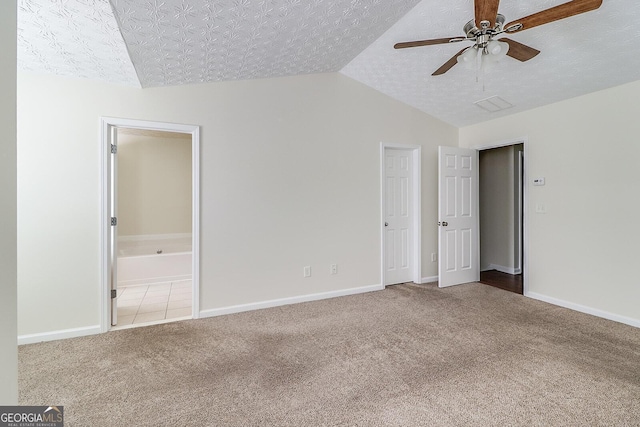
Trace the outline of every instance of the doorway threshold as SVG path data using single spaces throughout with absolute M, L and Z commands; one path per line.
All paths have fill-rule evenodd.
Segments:
M 110 327 L 110 331 L 122 330 L 127 329 L 142 327 L 157 325 L 162 324 L 177 322 L 178 321 L 191 320 L 193 316 L 182 316 L 184 317 L 179 317 L 154 321 L 144 322 L 131 324 L 121 325 L 117 325 Z

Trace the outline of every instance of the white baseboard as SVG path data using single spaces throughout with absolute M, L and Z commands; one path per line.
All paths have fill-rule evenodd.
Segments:
M 421 280 L 421 284 L 431 283 L 436 282 L 440 279 L 439 278 L 438 276 L 431 276 L 429 277 L 423 277 Z
M 18 337 L 18 344 L 20 345 L 64 339 L 98 334 L 103 333 L 99 324 L 92 326 L 54 331 L 34 334 L 20 335 Z
M 200 311 L 199 318 L 210 317 L 279 306 L 351 295 L 375 291 L 384 290 L 384 286 L 380 285 L 368 286 L 306 295 L 241 305 L 209 310 Z M 22 345 L 91 335 L 103 333 L 100 325 L 54 331 L 42 333 L 22 335 L 18 336 L 18 344 Z
M 502 266 L 494 264 L 489 264 L 489 266 L 485 269 L 480 270 L 484 272 L 484 271 L 497 270 L 497 271 L 513 275 L 521 274 L 521 272 L 522 272 L 520 268 L 515 268 Z
M 214 309 L 205 310 L 201 310 L 199 314 L 199 318 L 211 317 L 237 313 L 280 306 L 313 301 L 357 294 L 383 290 L 386 288 L 382 285 L 374 285 L 327 292 L 311 294 L 299 296 L 266 301 L 239 305 Z
M 200 311 L 199 318 L 211 317 L 248 311 L 306 302 L 383 290 L 385 287 L 381 285 L 372 285 L 363 287 L 347 289 L 280 299 Z M 589 307 L 533 292 L 526 292 L 524 296 L 569 309 L 640 328 L 640 320 Z M 103 332 L 99 324 L 92 326 L 18 336 L 18 345 L 22 345 L 99 334 Z M 437 276 L 423 278 L 421 283 L 430 283 L 438 280 Z
M 640 319 L 635 319 L 615 314 L 601 310 L 578 304 L 540 294 L 533 292 L 526 292 L 524 296 L 534 299 L 577 311 L 617 322 L 640 328 Z

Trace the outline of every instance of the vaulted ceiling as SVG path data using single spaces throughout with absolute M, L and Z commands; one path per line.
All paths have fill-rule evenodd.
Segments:
M 509 37 L 540 50 L 541 54 L 525 63 L 506 57 L 486 74 L 457 65 L 444 75 L 432 77 L 433 72 L 469 42 L 394 50 L 393 45 L 398 42 L 465 35 L 461 27 L 474 15 L 474 1 L 468 0 L 220 0 L 18 0 L 18 67 L 22 70 L 85 78 L 144 88 L 149 87 L 286 76 L 311 73 L 340 72 L 377 90 L 456 126 L 465 126 L 640 79 L 640 3 L 633 0 L 605 0 L 597 10 L 513 34 Z M 567 2 L 563 0 L 501 0 L 499 11 L 509 21 Z M 498 95 L 509 109 L 493 112 L 478 107 L 474 102 Z

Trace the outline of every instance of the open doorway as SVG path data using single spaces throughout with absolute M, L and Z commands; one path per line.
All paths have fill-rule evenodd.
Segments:
M 480 282 L 523 295 L 524 211 L 524 144 L 520 143 L 501 147 L 479 150 L 479 197 L 480 249 Z
M 142 326 L 198 317 L 198 243 L 199 127 L 118 119 L 102 118 L 102 142 L 107 154 L 103 160 L 103 207 L 104 223 L 109 225 L 103 230 L 104 275 L 102 288 L 104 295 L 103 330 Z
M 192 310 L 192 194 L 191 135 L 177 132 L 155 131 L 122 127 L 117 129 L 117 154 L 118 160 L 116 196 L 118 209 L 117 240 L 117 313 L 115 326 L 139 325 L 158 321 L 191 318 Z

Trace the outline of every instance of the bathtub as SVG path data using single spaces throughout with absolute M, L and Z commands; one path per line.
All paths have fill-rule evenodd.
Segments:
M 118 239 L 117 281 L 119 286 L 135 285 L 192 279 L 192 262 L 191 237 L 187 235 L 164 235 L 162 236 L 125 236 Z

